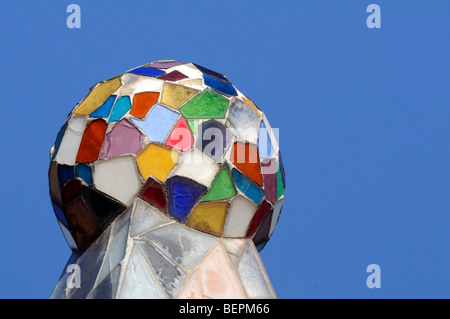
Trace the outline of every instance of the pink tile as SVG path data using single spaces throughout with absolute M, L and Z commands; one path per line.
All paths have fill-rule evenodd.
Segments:
M 203 294 L 207 297 L 215 299 L 242 299 L 247 297 L 243 288 L 228 258 L 227 253 L 222 244 L 217 244 L 209 253 L 198 267 L 202 284 Z
M 202 299 L 204 298 L 202 292 L 201 283 L 200 278 L 199 271 L 194 271 L 189 277 L 184 285 L 177 298 L 180 299 Z

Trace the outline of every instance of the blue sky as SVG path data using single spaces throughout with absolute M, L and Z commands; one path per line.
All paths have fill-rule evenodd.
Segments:
M 260 254 L 279 298 L 450 298 L 450 195 L 449 143 L 450 91 L 450 2 L 445 0 L 427 1 L 384 1 L 378 0 L 230 1 L 44 1 L 18 0 L 0 2 L 1 51 L 0 55 L 2 103 L 1 150 L 2 182 L 0 186 L 3 220 L 0 224 L 1 271 L 0 276 L 0 298 L 49 298 L 70 253 L 53 213 L 48 193 L 47 173 L 50 148 L 68 113 L 95 83 L 151 61 L 169 59 L 194 62 L 222 73 L 244 94 L 250 96 L 266 114 L 272 126 L 280 129 L 280 146 L 287 175 L 286 198 L 279 223 L 271 240 Z M 71 2 L 81 6 L 81 29 L 68 29 L 66 8 Z M 368 29 L 366 8 L 372 2 L 381 6 L 381 29 Z M 366 266 L 377 263 L 381 269 L 381 289 L 368 289 Z

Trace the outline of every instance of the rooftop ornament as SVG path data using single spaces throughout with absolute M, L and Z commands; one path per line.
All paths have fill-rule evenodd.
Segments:
M 251 100 L 236 89 L 224 75 L 195 64 L 170 60 L 154 62 L 131 70 L 121 75 L 94 85 L 86 97 L 75 106 L 57 135 L 50 157 L 49 182 L 51 200 L 58 223 L 73 253 L 66 266 L 75 265 L 79 272 L 78 285 L 67 285 L 72 273 L 64 270 L 50 298 L 277 298 L 258 253 L 266 245 L 277 224 L 284 199 L 285 177 L 276 135 L 264 114 Z

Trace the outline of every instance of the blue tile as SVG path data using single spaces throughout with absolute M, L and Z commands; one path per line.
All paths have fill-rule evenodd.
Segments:
M 69 227 L 66 219 L 62 209 L 61 208 L 61 207 L 52 200 L 52 203 L 55 214 L 57 218 L 65 227 L 69 229 Z
M 58 165 L 58 172 L 59 180 L 61 187 L 70 179 L 76 178 L 75 177 L 75 175 L 74 166 L 66 165 Z
M 116 98 L 116 96 L 115 95 L 111 95 L 103 104 L 92 113 L 91 112 L 90 117 L 101 118 L 106 118 L 109 116 L 112 107 Z
M 179 113 L 158 103 L 157 102 L 150 110 L 147 115 L 144 119 L 132 118 L 131 119 L 134 124 L 143 130 L 149 140 L 153 142 L 165 143 L 169 134 L 171 130 L 174 126 L 179 117 Z
M 205 84 L 209 86 L 218 92 L 229 96 L 236 96 L 237 92 L 235 88 L 231 84 L 223 82 L 217 79 L 212 77 L 205 74 L 204 73 L 204 78 Z
M 224 75 L 215 71 L 208 69 L 197 64 L 193 63 L 201 72 L 205 74 L 220 80 L 230 83 Z
M 264 191 L 255 183 L 250 179 L 236 169 L 234 167 L 232 172 L 237 188 L 249 198 L 257 204 L 259 204 L 262 200 L 264 196 Z
M 188 178 L 180 176 L 175 176 L 167 179 L 168 193 L 168 204 L 169 214 L 179 221 L 184 222 L 192 209 L 197 202 L 206 191 L 208 188 Z
M 164 71 L 150 67 L 141 67 L 128 72 L 129 73 L 130 73 L 138 75 L 153 77 L 157 77 L 163 74 L 165 74 L 165 71 Z
M 116 102 L 115 103 L 108 121 L 108 123 L 119 120 L 130 110 L 132 106 L 131 104 L 130 97 L 128 96 L 125 96 L 118 98 Z
M 272 156 L 273 152 L 272 144 L 267 130 L 264 124 L 264 121 L 261 121 L 260 130 L 259 129 L 258 147 L 259 155 L 263 158 L 267 158 Z
M 80 163 L 76 166 L 76 170 L 77 176 L 81 178 L 87 184 L 91 186 L 93 185 L 92 170 L 92 168 L 88 165 Z
M 54 145 L 54 152 L 51 158 L 50 163 L 52 162 L 57 154 L 62 141 L 64 135 L 67 128 L 68 122 L 66 122 L 62 127 L 57 135 Z
M 217 162 L 222 163 L 222 158 L 223 154 L 229 143 L 231 138 L 230 134 L 227 135 L 227 131 L 225 126 L 221 123 L 215 120 L 210 120 L 201 124 L 198 128 L 198 139 L 196 143 L 196 147 L 209 156 Z

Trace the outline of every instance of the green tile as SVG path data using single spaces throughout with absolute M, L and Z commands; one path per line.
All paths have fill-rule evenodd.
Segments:
M 279 162 L 278 163 L 277 180 L 277 199 L 279 199 L 284 193 L 284 185 L 282 177 L 282 175 Z
M 191 130 L 194 135 L 197 133 L 198 127 L 198 120 L 190 120 L 189 119 L 188 124 Z
M 192 100 L 187 103 L 181 108 L 179 110 L 184 117 L 188 119 L 204 119 L 221 118 L 225 118 L 225 117 L 229 102 L 226 98 L 210 89 L 207 89 L 193 98 Z
M 207 201 L 214 201 L 218 200 L 227 199 L 237 194 L 234 184 L 233 179 L 230 173 L 227 165 L 225 164 L 213 182 L 209 190 L 203 197 L 201 200 L 202 202 Z

